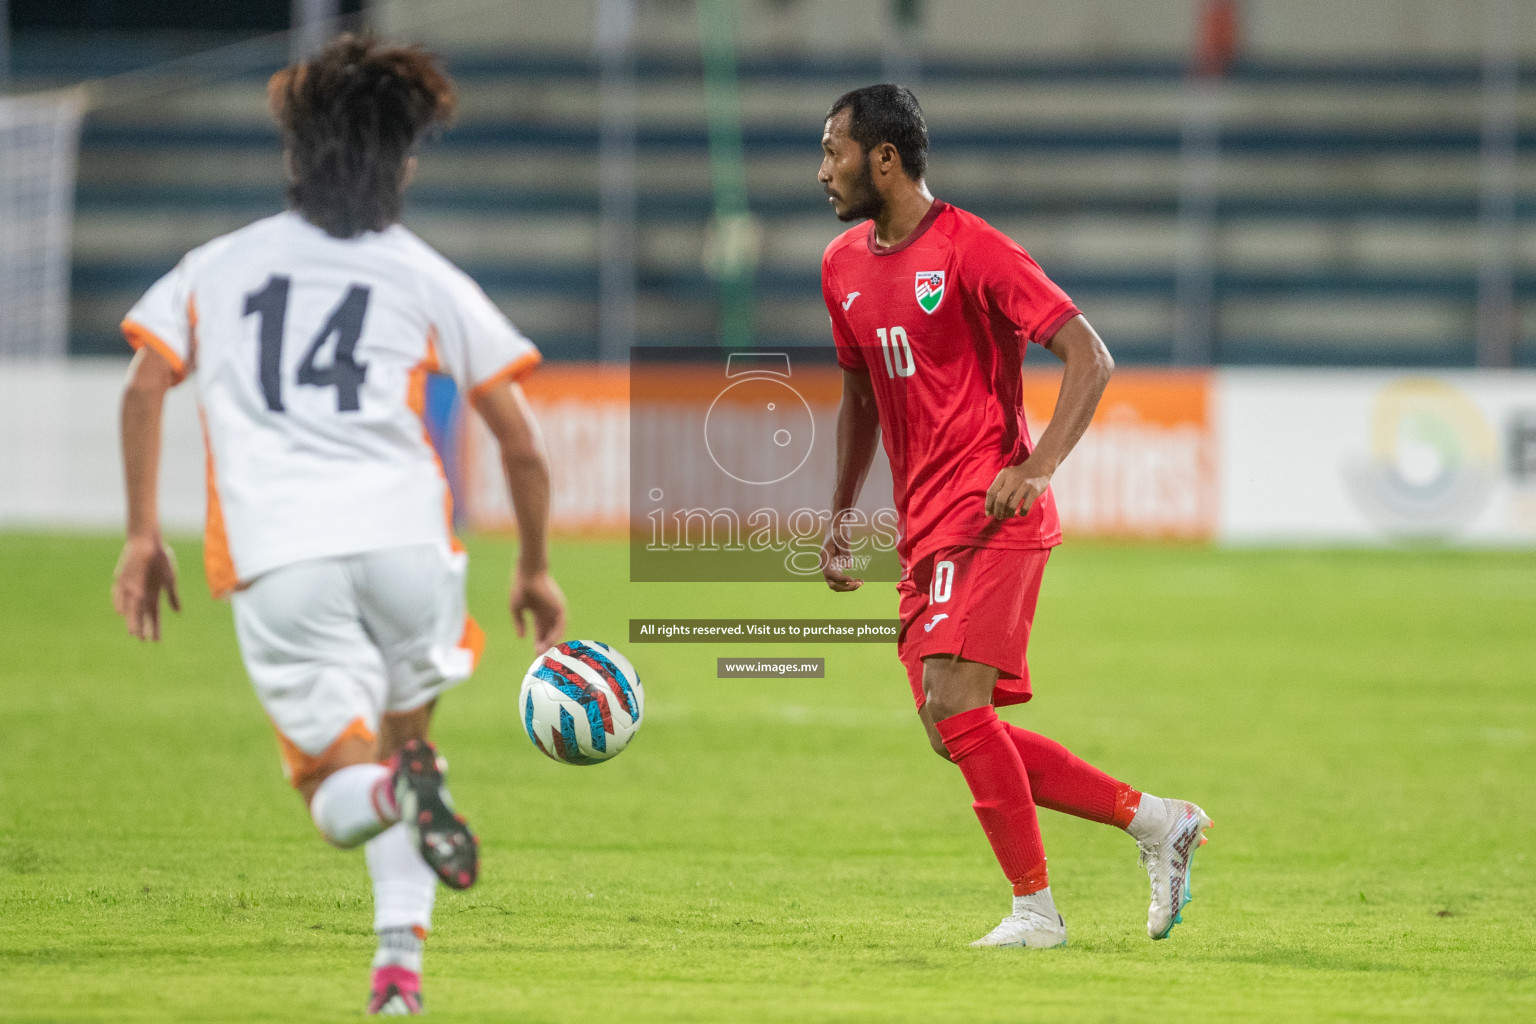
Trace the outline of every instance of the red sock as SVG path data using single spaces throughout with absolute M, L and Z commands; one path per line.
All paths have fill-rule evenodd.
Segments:
M 1007 723 L 1002 724 L 1024 764 L 1035 803 L 1043 807 L 1102 823 L 1113 824 L 1123 829 L 1129 824 L 1137 809 L 1141 794 L 1128 785 L 1115 779 L 1079 758 L 1054 740 Z
M 959 767 L 974 797 L 973 808 L 1016 895 L 1024 895 L 1045 888 L 1048 884 L 1045 858 L 1029 782 L 1023 762 L 991 705 L 956 714 L 935 724 L 953 762 Z

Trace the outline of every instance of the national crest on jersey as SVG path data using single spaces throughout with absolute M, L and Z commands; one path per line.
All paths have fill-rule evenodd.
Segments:
M 938 306 L 943 297 L 945 286 L 945 270 L 917 272 L 915 282 L 915 294 L 918 303 L 925 313 L 932 314 Z

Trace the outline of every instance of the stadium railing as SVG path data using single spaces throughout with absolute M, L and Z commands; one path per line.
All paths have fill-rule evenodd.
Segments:
M 1218 204 L 1218 363 L 1468 366 L 1473 360 L 1480 131 L 1479 68 L 1476 64 L 1291 64 L 1247 62 L 1234 67 L 1221 137 L 1223 175 Z M 1159 362 L 1168 358 L 1175 270 L 1181 67 L 1168 61 L 1020 63 L 936 61 L 924 65 L 918 89 L 932 121 L 934 191 L 1013 232 L 1094 317 L 1124 362 Z M 466 97 L 466 116 L 428 153 L 407 221 L 470 271 L 555 359 L 594 356 L 597 268 L 595 236 L 596 63 L 584 54 L 451 54 Z M 78 193 L 72 352 L 121 352 L 115 317 L 187 247 L 282 206 L 275 134 L 260 106 L 263 66 L 166 102 L 106 109 L 86 122 Z M 813 179 L 820 117 L 838 90 L 879 77 L 879 62 L 779 57 L 743 58 L 738 69 L 752 97 L 744 113 L 744 144 L 753 167 L 749 200 L 767 238 L 755 279 L 760 341 L 806 345 L 826 341 L 817 277 L 819 248 L 838 230 Z M 653 54 L 640 56 L 640 333 L 643 344 L 709 343 L 714 331 L 715 286 L 698 257 L 711 206 L 697 58 Z M 1522 135 L 1516 300 L 1536 299 L 1536 181 L 1528 156 L 1536 147 L 1536 131 Z M 1516 352 L 1517 364 L 1536 364 L 1536 322 Z M 1521 77 L 1523 102 L 1529 107 L 1536 68 Z M 72 67 L 55 45 L 53 71 Z

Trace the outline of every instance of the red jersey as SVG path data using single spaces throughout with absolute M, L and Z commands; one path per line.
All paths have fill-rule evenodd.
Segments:
M 1061 543 L 1060 526 L 1053 495 L 1048 488 L 1026 515 L 999 522 L 985 514 L 985 496 L 1000 469 L 1022 462 L 1033 449 L 1022 405 L 1022 359 L 1026 342 L 1046 343 L 1079 310 L 1019 245 L 974 215 L 937 200 L 913 232 L 895 247 L 878 246 L 873 222 L 847 230 L 827 247 L 822 262 L 822 287 L 842 368 L 870 375 L 886 449 L 893 473 L 901 537 L 898 552 L 904 567 L 945 545 L 1042 550 Z

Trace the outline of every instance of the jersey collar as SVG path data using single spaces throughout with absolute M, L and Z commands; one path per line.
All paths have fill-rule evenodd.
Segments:
M 874 221 L 870 220 L 867 236 L 867 245 L 871 254 L 878 256 L 892 255 L 903 250 L 919 239 L 929 228 L 948 205 L 940 199 L 935 199 L 922 219 L 910 234 L 901 241 L 889 247 L 879 245 L 876 241 L 876 227 Z

